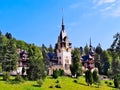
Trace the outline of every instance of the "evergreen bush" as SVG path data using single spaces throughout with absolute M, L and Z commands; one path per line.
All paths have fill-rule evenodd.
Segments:
M 115 75 L 114 78 L 114 84 L 115 88 L 119 88 L 120 87 L 119 83 L 120 85 L 120 75 Z
M 53 88 L 53 85 L 52 85 L 50 86 L 49 87 L 49 88 Z
M 38 87 L 41 87 L 43 83 L 43 81 L 44 80 L 40 79 L 36 81 L 38 82 L 36 83 L 40 86 Z
M 79 81 L 75 80 L 73 81 L 76 83 Z
M 112 82 L 109 82 L 110 87 L 112 84 Z
M 23 82 L 24 81 L 21 75 L 19 74 L 17 74 L 15 80 L 16 81 Z
M 59 83 L 59 80 L 57 80 L 56 83 Z
M 60 84 L 58 84 L 54 86 L 57 88 L 61 88 Z
M 57 79 L 59 75 L 60 75 L 59 70 L 58 71 L 57 69 L 53 71 L 53 78 Z
M 99 78 L 97 70 L 94 70 L 93 73 L 93 82 L 96 83 L 97 83 Z
M 108 81 L 105 81 L 105 84 L 108 84 Z
M 8 72 L 3 72 L 3 80 L 5 81 L 9 81 L 10 77 L 10 73 Z

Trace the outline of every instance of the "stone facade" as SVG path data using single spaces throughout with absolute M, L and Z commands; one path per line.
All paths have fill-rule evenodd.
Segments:
M 63 69 L 66 75 L 67 73 L 68 75 L 71 74 L 70 71 L 71 57 L 71 44 L 69 40 L 65 30 L 65 26 L 63 22 L 63 18 L 62 20 L 62 28 L 60 32 L 60 35 L 58 36 L 58 40 L 55 46 L 55 50 L 56 56 L 54 55 L 52 59 L 50 60 L 51 64 L 49 70 L 51 73 L 48 74 L 52 74 L 52 71 L 56 69 Z

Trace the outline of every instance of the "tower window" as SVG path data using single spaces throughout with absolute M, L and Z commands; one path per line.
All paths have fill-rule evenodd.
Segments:
M 67 47 L 67 51 L 68 53 L 68 49 Z
M 58 58 L 61 59 L 61 57 Z
M 59 54 L 61 52 L 60 48 L 59 50 Z

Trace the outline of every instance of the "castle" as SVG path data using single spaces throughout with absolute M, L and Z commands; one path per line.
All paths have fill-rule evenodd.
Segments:
M 63 17 L 62 19 L 62 23 L 61 27 L 62 25 L 61 29 L 59 37 L 58 35 L 58 40 L 55 46 L 55 53 L 48 53 L 48 55 L 50 59 L 49 75 L 52 75 L 53 74 L 53 70 L 60 69 L 64 70 L 65 74 L 67 75 L 71 75 L 70 68 L 71 62 L 72 64 L 71 57 L 72 59 L 71 54 L 71 49 L 72 51 L 71 45 L 72 45 L 69 40 L 65 30 L 65 26 L 63 21 Z M 89 53 L 83 56 L 81 56 L 81 58 L 80 62 L 82 63 L 82 67 L 84 72 L 89 69 L 90 70 L 94 71 L 93 70 L 95 69 L 94 60 L 94 54 L 95 56 L 93 48 L 91 44 L 91 40 L 90 39 Z
M 55 45 L 55 52 L 53 53 L 49 52 L 48 54 L 50 62 L 49 67 L 48 74 L 51 75 L 53 74 L 53 71 L 57 69 L 57 70 L 61 69 L 64 70 L 65 75 L 71 75 L 70 66 L 72 62 L 72 57 L 71 53 L 72 49 L 72 45 L 69 40 L 65 30 L 65 27 L 63 18 L 62 17 L 62 22 L 60 34 L 59 34 L 57 42 Z M 81 58 L 80 62 L 81 62 L 83 67 L 82 67 L 84 72 L 89 69 L 92 70 L 96 69 L 95 68 L 94 63 L 94 52 L 93 48 L 91 44 L 91 40 L 90 39 L 89 53 L 87 55 L 81 56 Z M 26 51 L 18 49 L 17 54 L 18 52 L 19 57 L 18 64 L 17 73 L 18 73 L 22 74 L 22 70 L 23 68 L 25 69 L 25 73 L 24 73 L 26 76 L 26 69 L 28 68 L 28 64 L 27 66 L 29 58 L 28 57 L 28 53 Z
M 49 75 L 52 75 L 53 71 L 53 70 L 60 69 L 64 70 L 64 71 L 66 75 L 70 75 L 71 74 L 70 70 L 71 58 L 71 44 L 69 40 L 65 30 L 65 27 L 64 22 L 62 17 L 62 23 L 61 28 L 62 26 L 60 33 L 59 37 L 58 35 L 58 40 L 55 46 L 55 53 L 51 54 L 53 53 L 49 53 L 48 55 L 50 58 L 50 62 Z
M 89 49 L 90 47 L 88 54 L 85 55 L 81 57 L 82 64 L 83 68 L 82 66 L 83 72 L 84 72 L 89 69 L 90 70 L 94 71 L 95 68 L 96 70 L 94 63 L 94 58 L 95 54 L 93 48 L 91 44 L 91 39 L 90 42 Z

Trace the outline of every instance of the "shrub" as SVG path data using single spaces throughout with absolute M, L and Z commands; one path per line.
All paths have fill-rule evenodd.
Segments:
M 91 70 L 87 70 L 85 73 L 85 75 L 86 83 L 89 85 L 87 86 L 92 85 L 93 81 L 93 76 Z
M 58 71 L 57 69 L 53 71 L 53 78 L 57 79 L 59 75 L 60 75 L 59 70 Z
M 57 80 L 56 83 L 59 83 L 59 80 Z
M 97 70 L 94 70 L 93 73 L 93 82 L 96 83 L 97 83 L 99 78 Z
M 76 83 L 79 81 L 75 80 L 73 81 Z
M 63 76 L 64 74 L 64 70 L 60 69 L 59 68 L 60 76 Z
M 23 79 L 20 74 L 17 74 L 15 80 L 16 81 L 23 82 Z
M 105 84 L 108 84 L 108 81 L 105 81 Z
M 112 84 L 112 82 L 109 82 L 110 87 Z
M 53 85 L 52 85 L 50 86 L 49 87 L 49 88 L 53 88 Z
M 62 87 L 58 84 L 54 86 L 57 88 L 61 88 Z
M 116 75 L 114 77 L 114 84 L 115 88 L 119 88 L 120 87 L 119 82 L 120 84 L 120 74 Z
M 44 80 L 40 79 L 38 80 L 37 81 L 37 82 L 40 88 L 42 86 L 43 82 L 43 81 Z
M 10 78 L 10 73 L 8 72 L 4 72 L 3 75 L 3 79 L 4 81 L 8 81 Z

